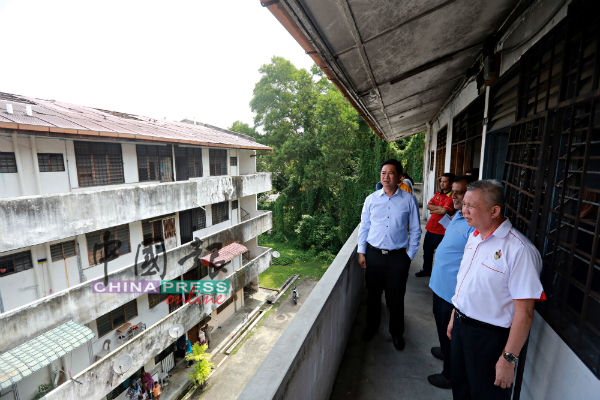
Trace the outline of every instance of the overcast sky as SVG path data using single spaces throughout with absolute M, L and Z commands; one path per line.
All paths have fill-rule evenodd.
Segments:
M 180 0 L 159 1 L 144 0 L 0 0 L 0 27 L 2 55 L 0 62 L 0 91 L 112 110 L 175 120 L 187 118 L 226 128 L 237 119 L 252 124 L 254 118 L 249 106 L 255 83 L 261 78 L 258 69 L 275 55 L 287 58 L 298 67 L 310 68 L 312 60 L 266 8 L 261 7 L 259 0 Z

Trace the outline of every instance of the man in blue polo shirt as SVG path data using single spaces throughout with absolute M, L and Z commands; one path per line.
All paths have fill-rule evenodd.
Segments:
M 428 376 L 428 381 L 434 386 L 446 389 L 451 389 L 451 342 L 447 336 L 446 331 L 452 314 L 453 306 L 451 300 L 456 288 L 457 276 L 463 256 L 466 243 L 470 235 L 475 229 L 469 226 L 461 211 L 463 204 L 463 200 L 468 184 L 476 180 L 476 176 L 457 176 L 452 183 L 452 200 L 457 211 L 446 229 L 445 235 L 437 250 L 429 286 L 433 291 L 433 311 L 435 319 L 440 343 L 440 347 L 434 347 L 430 350 L 435 357 L 444 360 L 443 373 Z

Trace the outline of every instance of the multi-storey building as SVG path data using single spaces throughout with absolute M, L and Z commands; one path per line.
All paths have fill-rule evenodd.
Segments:
M 55 389 L 55 398 L 118 398 L 123 382 L 142 367 L 155 374 L 173 368 L 172 343 L 176 340 L 167 333 L 174 324 L 182 324 L 193 344 L 202 325 L 221 323 L 244 304 L 244 286 L 258 286 L 258 275 L 270 265 L 270 250 L 257 245 L 257 236 L 271 228 L 271 213 L 257 210 L 257 194 L 271 190 L 270 173 L 256 173 L 256 156 L 273 150 L 257 143 L 253 138 L 205 124 L 168 121 L 15 95 L 0 93 L 0 219 L 4 228 L 0 231 L 0 392 L 2 399 L 29 399 L 37 394 L 40 383 L 66 383 Z M 230 291 L 221 297 L 200 295 L 203 304 L 167 304 L 165 294 L 123 293 L 96 293 L 93 287 L 107 275 L 109 286 L 132 280 L 228 280 Z M 132 355 L 133 365 L 126 374 L 114 374 L 114 361 L 122 354 Z M 69 374 L 78 380 L 93 379 L 96 383 L 92 392 L 78 393 L 78 385 L 69 380 Z

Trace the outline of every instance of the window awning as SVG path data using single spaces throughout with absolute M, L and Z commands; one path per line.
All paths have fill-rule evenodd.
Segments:
M 7 388 L 28 376 L 48 365 L 53 361 L 57 359 L 79 347 L 94 337 L 94 333 L 87 327 L 73 321 L 70 321 L 41 335 L 19 346 L 0 355 L 0 389 Z
M 219 250 L 207 255 L 202 258 L 202 264 L 209 267 L 218 268 L 223 266 L 232 260 L 236 257 L 248 251 L 246 247 L 238 243 L 233 243 L 227 246 L 226 246 Z

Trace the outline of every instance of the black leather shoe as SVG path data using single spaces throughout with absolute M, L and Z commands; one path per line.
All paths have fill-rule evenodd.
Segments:
M 416 277 L 427 277 L 431 276 L 431 272 L 428 272 L 424 270 L 422 270 L 416 273 L 415 274 Z
M 451 381 L 447 380 L 442 374 L 433 374 L 435 375 L 431 375 L 427 378 L 430 384 L 439 388 L 444 389 L 450 389 L 452 388 Z
M 443 361 L 444 359 L 444 357 L 441 347 L 432 347 L 431 350 L 431 354 L 436 358 Z
M 405 346 L 405 342 L 402 336 L 393 336 L 393 342 L 394 346 L 397 351 L 401 351 L 404 350 Z
M 371 341 L 376 334 L 377 333 L 377 329 L 373 329 L 368 327 L 363 331 L 362 335 L 362 339 L 364 342 L 368 342 Z

